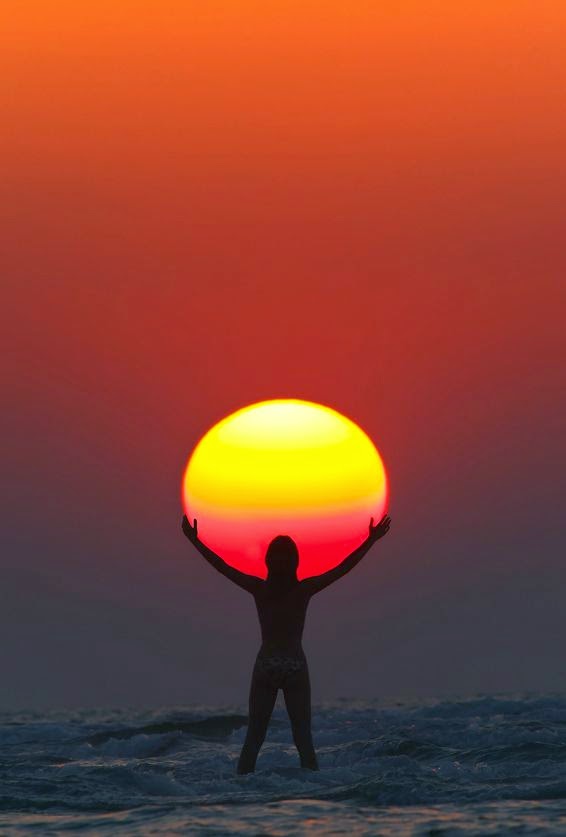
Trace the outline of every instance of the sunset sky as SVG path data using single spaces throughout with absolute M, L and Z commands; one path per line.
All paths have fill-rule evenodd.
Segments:
M 392 529 L 352 573 L 312 602 L 305 633 L 315 703 L 328 698 L 565 688 L 566 570 L 564 555 L 566 212 L 566 9 L 563 0 L 404 1 L 184 0 L 6 0 L 0 5 L 1 199 L 3 502 L 0 606 L 2 707 L 245 702 L 259 635 L 252 599 L 208 567 L 181 533 L 180 481 L 189 453 L 208 427 L 239 407 L 269 398 L 300 398 L 325 403 L 360 423 L 382 452 L 390 478 Z

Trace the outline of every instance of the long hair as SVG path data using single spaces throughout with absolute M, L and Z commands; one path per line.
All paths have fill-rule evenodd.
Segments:
M 291 537 L 284 535 L 277 535 L 270 543 L 266 551 L 265 560 L 268 572 L 267 583 L 275 589 L 285 590 L 297 583 L 297 571 L 299 563 L 299 554 L 297 546 Z

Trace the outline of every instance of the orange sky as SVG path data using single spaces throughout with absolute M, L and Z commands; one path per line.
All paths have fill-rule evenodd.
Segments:
M 368 591 L 390 585 L 390 602 L 426 589 L 451 599 L 500 573 L 507 585 L 511 566 L 549 578 L 558 569 L 554 556 L 561 518 L 556 504 L 563 440 L 566 158 L 566 6 L 559 0 L 496 2 L 171 2 L 9 0 L 0 7 L 1 213 L 5 412 L 9 485 L 5 509 L 13 543 L 6 562 L 35 576 L 38 568 L 74 591 L 131 602 L 132 577 L 141 601 L 158 587 L 171 612 L 185 613 L 177 590 L 194 591 L 194 611 L 207 596 L 231 596 L 188 556 L 178 533 L 178 484 L 189 451 L 210 425 L 242 405 L 272 397 L 297 397 L 323 402 L 360 422 L 382 450 L 391 480 L 392 534 L 382 562 L 373 562 L 355 595 L 344 586 L 344 614 L 374 610 Z M 520 537 L 530 512 L 546 520 L 547 569 Z M 444 625 L 414 657 L 430 674 Z M 320 682 L 331 688 L 334 666 L 321 662 Z M 96 545 L 86 546 L 83 532 L 96 533 Z M 478 545 L 479 520 L 489 531 Z M 509 618 L 523 621 L 509 603 Z

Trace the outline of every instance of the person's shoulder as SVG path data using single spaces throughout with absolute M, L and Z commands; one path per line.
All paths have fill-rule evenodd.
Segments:
M 252 584 L 252 591 L 254 595 L 261 597 L 264 593 L 266 589 L 266 581 L 260 577 L 254 576 Z
M 313 576 L 302 579 L 299 583 L 299 587 L 301 594 L 308 596 L 312 595 L 315 580 L 317 576 Z

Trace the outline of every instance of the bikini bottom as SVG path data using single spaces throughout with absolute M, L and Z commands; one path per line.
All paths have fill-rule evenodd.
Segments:
M 278 654 L 271 654 L 267 655 L 258 655 L 255 662 L 254 673 L 264 679 L 266 679 L 273 688 L 283 688 L 291 682 L 299 673 L 304 672 L 307 668 L 307 663 L 304 656 L 294 656 Z

